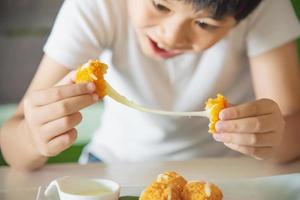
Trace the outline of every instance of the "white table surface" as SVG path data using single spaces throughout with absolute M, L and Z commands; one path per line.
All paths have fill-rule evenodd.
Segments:
M 276 165 L 261 161 L 253 160 L 255 159 L 240 157 L 242 158 L 220 158 L 185 161 L 154 162 L 132 163 L 119 163 L 107 165 L 105 164 L 90 164 L 86 165 L 72 164 L 50 165 L 46 166 L 39 171 L 31 172 L 21 172 L 13 170 L 7 167 L 0 167 L 0 200 L 35 199 L 38 187 L 41 186 L 47 186 L 49 182 L 57 178 L 65 176 L 79 176 L 91 178 L 107 178 L 116 181 L 122 186 L 146 186 L 161 172 L 173 170 L 181 174 L 189 180 L 204 180 L 208 181 L 233 180 L 287 174 L 300 172 L 300 160 L 294 162 L 289 164 L 280 165 Z

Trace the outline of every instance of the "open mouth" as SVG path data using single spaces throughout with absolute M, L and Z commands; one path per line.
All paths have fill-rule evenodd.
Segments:
M 148 38 L 150 42 L 150 44 L 155 55 L 159 56 L 160 57 L 165 59 L 173 57 L 179 54 L 178 52 L 174 51 L 167 50 L 160 47 L 159 47 L 157 43 L 149 37 Z

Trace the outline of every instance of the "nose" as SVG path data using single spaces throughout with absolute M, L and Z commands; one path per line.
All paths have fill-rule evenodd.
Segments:
M 188 43 L 188 29 L 187 25 L 184 21 L 174 18 L 172 19 L 166 20 L 160 27 L 158 30 L 158 36 L 163 39 L 161 40 L 165 43 L 162 45 L 165 45 L 170 48 L 183 48 L 187 47 Z

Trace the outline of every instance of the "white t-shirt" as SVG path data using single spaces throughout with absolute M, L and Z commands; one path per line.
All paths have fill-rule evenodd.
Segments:
M 204 104 L 209 97 L 213 97 L 219 92 L 225 95 L 234 104 L 242 103 L 255 98 L 253 91 L 249 69 L 249 58 L 271 50 L 297 38 L 300 34 L 300 27 L 289 0 L 265 0 L 247 19 L 243 21 L 226 37 L 202 54 L 186 54 L 164 61 L 155 61 L 145 56 L 141 51 L 127 15 L 126 0 L 66 0 L 58 16 L 51 34 L 44 48 L 45 53 L 59 63 L 73 70 L 90 59 L 99 58 L 105 49 L 112 51 L 111 64 L 105 79 L 122 94 L 141 105 L 158 109 L 178 111 L 192 111 L 203 110 Z M 85 148 L 85 152 L 91 152 L 106 162 L 156 160 L 180 160 L 200 157 L 217 156 L 226 156 L 236 154 L 221 143 L 215 142 L 208 132 L 208 120 L 201 118 L 174 118 L 144 113 L 130 109 L 113 101 L 108 98 L 104 98 L 104 114 L 99 122 L 100 127 L 95 133 L 89 145 Z M 81 162 L 85 162 L 84 155 Z

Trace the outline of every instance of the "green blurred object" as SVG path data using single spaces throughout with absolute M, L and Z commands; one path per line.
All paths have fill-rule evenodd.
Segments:
M 291 0 L 294 6 L 295 10 L 296 13 L 299 19 L 300 19 L 300 1 L 298 0 Z
M 90 141 L 92 134 L 99 126 L 103 107 L 102 108 L 102 103 L 98 103 L 94 105 L 82 110 L 83 119 L 81 123 L 76 127 L 78 131 L 78 137 L 74 145 L 57 156 L 49 159 L 47 163 L 60 163 L 77 162 L 81 152 L 84 146 Z M 17 105 L 15 104 L 5 104 L 0 106 L 0 128 L 5 121 L 12 116 L 16 109 Z M 0 153 L 0 165 L 4 165 L 5 161 Z
M 3 104 L 5 105 L 0 105 L 0 128 L 4 122 L 5 121 L 12 116 L 16 109 L 17 105 L 15 104 Z
M 48 34 L 51 30 L 51 28 L 45 27 L 37 27 L 39 28 L 31 27 L 22 27 L 20 28 L 12 28 L 5 31 L 4 34 L 6 37 L 13 38 L 31 37 L 43 37 Z
M 14 104 L 6 104 L 4 105 L 0 105 L 0 127 L 1 129 L 2 125 L 4 122 L 5 121 L 12 116 L 16 109 L 16 105 Z M 2 158 L 1 149 L 0 151 L 0 166 L 2 165 L 6 165 L 6 164 L 3 157 Z
M 139 197 L 133 196 L 123 196 L 125 197 L 120 197 L 119 200 L 139 200 Z
M 291 0 L 293 4 L 294 8 L 300 22 L 300 0 Z M 297 42 L 298 46 L 298 53 L 300 59 L 300 37 Z

